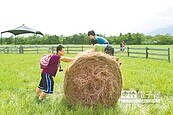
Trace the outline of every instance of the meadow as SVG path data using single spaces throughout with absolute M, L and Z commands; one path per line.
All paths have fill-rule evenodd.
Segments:
M 84 107 L 80 105 L 73 107 L 70 106 L 64 97 L 63 91 L 63 87 L 64 73 L 66 69 L 70 63 L 66 63 L 62 62 L 63 72 L 59 72 L 54 79 L 55 83 L 54 90 L 54 94 L 48 95 L 44 101 L 40 103 L 35 97 L 35 90 L 39 83 L 41 70 L 39 67 L 39 61 L 43 54 L 0 54 L 0 61 L 1 59 L 0 68 L 0 114 L 3 115 L 9 114 L 18 115 L 41 115 L 72 115 L 109 115 L 145 115 L 173 115 L 173 60 L 172 58 L 170 63 L 166 60 L 158 60 L 138 58 L 132 58 L 116 53 L 122 63 L 121 70 L 123 78 L 123 90 L 132 90 L 148 92 L 149 91 L 156 91 L 160 92 L 160 103 L 150 104 L 146 103 L 140 104 L 131 104 L 123 103 L 119 101 L 115 107 L 106 108 L 100 105 L 94 108 L 92 107 Z M 155 46 L 161 48 L 169 47 L 173 50 L 173 46 Z M 77 54 L 66 54 L 66 56 L 75 57 Z M 171 58 L 173 57 L 173 53 L 171 49 Z M 149 47 L 155 47 L 154 45 Z M 140 47 L 138 46 L 132 46 L 135 47 Z

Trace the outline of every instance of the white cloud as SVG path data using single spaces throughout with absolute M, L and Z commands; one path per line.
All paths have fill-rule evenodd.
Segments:
M 1 0 L 0 15 L 1 15 L 0 22 L 0 31 L 9 30 L 7 29 L 12 29 L 23 24 L 25 24 L 30 27 L 41 31 L 47 34 L 67 35 L 71 35 L 77 33 L 86 33 L 87 31 L 92 29 L 99 33 L 110 35 L 116 35 L 120 33 L 120 32 L 124 33 L 131 32 L 144 32 L 152 30 L 157 27 L 172 23 L 172 17 L 173 19 L 172 12 L 168 13 L 170 8 L 171 10 L 173 6 L 173 1 L 169 0 L 49 0 L 51 1 L 45 0 L 28 0 L 30 1 L 22 0 Z M 167 15 L 164 13 L 167 12 Z

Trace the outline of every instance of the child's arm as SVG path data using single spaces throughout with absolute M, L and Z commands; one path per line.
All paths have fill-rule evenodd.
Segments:
M 61 57 L 60 60 L 66 62 L 70 62 L 74 60 L 75 60 L 75 58 L 65 57 Z

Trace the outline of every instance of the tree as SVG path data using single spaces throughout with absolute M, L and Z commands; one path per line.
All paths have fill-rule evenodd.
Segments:
M 8 37 L 10 38 L 3 38 L 3 42 L 6 44 L 13 44 L 14 43 L 14 39 L 13 36 Z
M 19 44 L 23 45 L 28 44 L 64 44 L 90 44 L 90 40 L 87 34 L 85 33 L 78 33 L 80 34 L 75 34 L 70 36 L 66 36 L 60 35 L 61 36 L 53 35 L 45 35 L 42 37 L 36 35 L 32 36 L 25 37 L 21 36 L 17 36 L 16 38 L 16 43 Z M 170 34 L 163 35 L 159 35 L 153 36 L 145 35 L 141 33 L 128 33 L 123 35 L 121 32 L 119 36 L 110 36 L 106 37 L 110 44 L 120 44 L 123 40 L 124 42 L 125 40 L 126 44 L 133 45 L 139 45 L 143 44 L 147 45 L 148 44 L 164 45 L 168 44 L 173 44 L 173 36 L 169 35 Z M 15 38 L 12 36 L 8 37 L 10 38 L 3 38 L 3 43 L 6 44 L 14 44 L 15 40 Z M 102 35 L 100 34 L 98 35 L 103 37 L 106 35 Z

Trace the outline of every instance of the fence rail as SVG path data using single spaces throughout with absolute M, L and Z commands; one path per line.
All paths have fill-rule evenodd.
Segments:
M 127 47 L 127 53 L 128 57 L 133 57 L 140 58 L 138 57 L 149 59 L 147 58 L 153 59 L 157 59 L 162 60 L 166 58 L 161 58 L 161 55 L 163 57 L 167 57 L 167 58 L 170 63 L 170 48 L 165 49 L 157 48 L 147 48 L 149 47 L 143 48 L 131 48 Z M 135 56 L 132 54 L 141 54 L 139 55 L 135 55 Z M 155 56 L 157 57 L 152 57 Z M 144 52 L 141 52 L 142 51 Z
M 55 53 L 56 51 L 56 46 L 15 46 L 17 47 L 13 46 L 9 46 L 3 47 L 1 45 L 0 49 L 0 53 L 7 53 L 5 54 L 14 53 L 24 54 L 29 53 Z M 89 46 L 65 46 L 65 50 L 67 54 L 72 54 L 82 52 L 93 47 Z
M 135 57 L 140 58 L 138 57 L 149 59 L 147 58 L 154 59 L 163 59 L 160 57 L 167 57 L 167 58 L 170 63 L 170 48 L 164 48 L 166 49 L 160 48 L 147 48 L 149 47 L 143 48 L 131 48 L 127 47 L 127 56 L 130 57 Z M 0 49 L 0 53 L 7 53 L 5 54 L 14 53 L 20 54 L 33 53 L 55 53 L 56 51 L 56 46 L 1 46 Z M 89 46 L 78 46 L 69 45 L 65 46 L 65 50 L 67 54 L 72 54 L 82 52 L 93 47 Z M 114 52 L 117 53 L 123 52 L 119 50 L 118 50 Z M 115 47 L 115 49 L 120 49 L 117 47 Z M 125 53 L 124 51 L 123 53 Z

